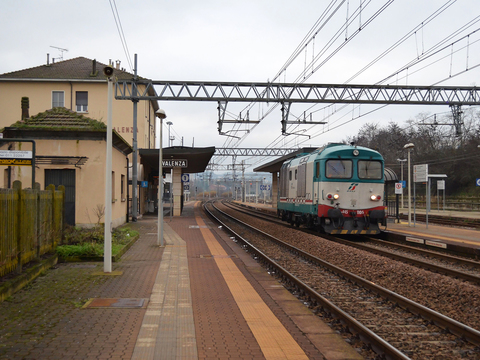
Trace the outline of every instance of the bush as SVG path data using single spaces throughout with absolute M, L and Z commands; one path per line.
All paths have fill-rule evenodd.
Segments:
M 71 226 L 66 229 L 64 244 L 57 247 L 56 251 L 59 257 L 63 258 L 72 257 L 87 257 L 104 256 L 104 239 L 103 226 L 97 226 L 91 229 L 87 229 Z M 113 230 L 112 237 L 112 255 L 116 254 L 127 244 L 139 235 L 138 231 L 134 230 L 127 226 L 119 228 Z

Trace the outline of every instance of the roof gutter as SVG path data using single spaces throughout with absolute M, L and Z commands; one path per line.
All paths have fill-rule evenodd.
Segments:
M 0 81 L 4 81 L 5 82 L 9 81 L 20 82 L 86 82 L 90 83 L 95 82 L 101 83 L 105 83 L 108 81 L 105 79 L 100 80 L 84 79 L 49 79 L 29 78 L 0 78 Z

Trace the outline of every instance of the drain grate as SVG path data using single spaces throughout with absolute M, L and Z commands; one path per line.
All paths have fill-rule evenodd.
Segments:
M 74 264 L 70 266 L 73 268 L 95 268 L 98 266 L 95 264 Z
M 149 299 L 141 298 L 93 298 L 88 301 L 82 308 L 145 308 Z

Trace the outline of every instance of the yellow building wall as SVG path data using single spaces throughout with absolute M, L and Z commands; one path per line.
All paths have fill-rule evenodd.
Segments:
M 88 112 L 80 112 L 84 116 L 107 123 L 107 112 L 108 90 L 107 82 L 75 82 L 61 81 L 57 82 L 23 81 L 0 81 L 0 128 L 7 127 L 20 120 L 22 115 L 21 104 L 22 97 L 29 97 L 29 115 L 33 116 L 52 108 L 52 91 L 64 91 L 65 107 L 73 111 L 76 111 L 76 91 L 88 91 Z M 137 148 L 155 148 L 155 111 L 150 101 L 139 101 L 137 105 Z M 133 102 L 128 100 L 115 100 L 113 93 L 112 110 L 112 121 L 114 129 L 131 145 L 133 145 Z
M 82 140 L 36 140 L 36 155 L 61 156 L 85 156 L 89 158 L 84 165 L 77 167 L 70 165 L 37 165 L 35 173 L 35 180 L 43 190 L 49 184 L 45 184 L 45 169 L 75 169 L 75 221 L 78 226 L 90 227 L 99 221 L 98 216 L 95 215 L 95 208 L 103 209 L 105 204 L 105 174 L 106 141 Z M 127 181 L 126 156 L 113 147 L 112 156 L 113 187 L 112 198 L 112 226 L 116 227 L 125 223 L 127 208 L 126 194 Z M 12 171 L 12 181 L 21 180 L 23 188 L 31 187 L 31 166 L 13 166 Z M 15 143 L 15 150 L 31 150 L 31 143 Z M 6 166 L 0 166 L 0 184 L 5 184 Z M 122 198 L 122 174 L 125 180 Z M 104 222 L 103 216 L 100 222 Z

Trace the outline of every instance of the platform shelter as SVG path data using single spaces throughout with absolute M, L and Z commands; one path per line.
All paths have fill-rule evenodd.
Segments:
M 184 200 L 184 184 L 182 181 L 182 175 L 187 174 L 200 173 L 205 171 L 206 167 L 215 151 L 215 147 L 204 147 L 206 148 L 177 146 L 173 147 L 163 148 L 162 175 L 162 179 L 165 179 L 167 174 L 172 174 L 172 178 L 170 196 L 173 196 L 173 216 L 180 216 L 182 212 Z M 147 203 L 157 202 L 159 171 L 159 149 L 139 149 L 139 153 L 144 171 L 144 176 L 148 180 L 147 184 L 148 188 L 146 199 Z

